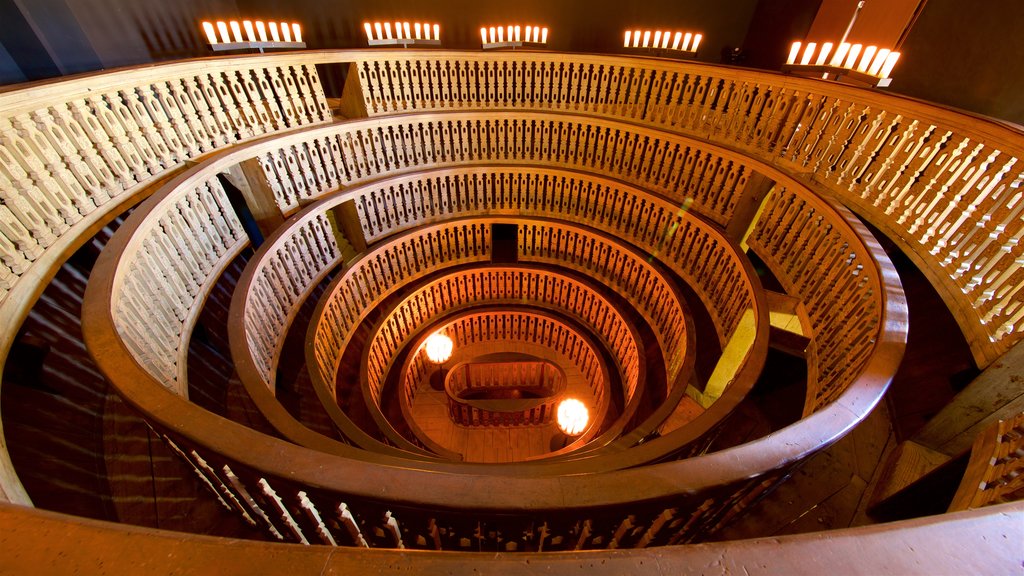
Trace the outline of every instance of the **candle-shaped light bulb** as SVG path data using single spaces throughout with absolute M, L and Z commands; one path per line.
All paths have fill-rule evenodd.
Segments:
M 624 47 L 629 48 L 630 46 L 630 42 L 632 34 L 633 33 L 629 30 L 628 29 L 625 33 L 625 38 Z
M 252 21 L 246 19 L 243 23 L 243 27 L 245 32 L 247 42 L 256 42 L 256 37 L 255 32 Z
M 840 44 L 831 60 L 830 66 L 835 67 L 841 67 L 843 62 L 846 57 L 848 53 L 850 48 L 850 44 L 845 42 Z
M 822 66 L 826 64 L 825 63 L 830 53 L 834 43 L 828 42 L 823 43 L 819 52 L 818 57 L 815 64 L 818 66 Z
M 497 32 L 495 27 L 490 27 L 489 29 L 489 33 L 490 43 L 495 43 L 496 41 L 497 36 Z
M 868 74 L 874 76 L 878 75 L 890 51 L 889 49 L 881 49 L 876 54 L 873 61 L 868 70 Z
M 282 22 L 280 24 L 280 28 L 283 38 L 283 42 L 291 42 L 292 40 L 290 26 L 288 23 Z
M 862 44 L 853 44 L 850 48 L 849 53 L 842 67 L 848 69 L 852 69 L 854 66 L 860 53 L 862 48 Z
M 695 34 L 693 39 L 693 43 L 691 49 L 694 52 L 696 52 L 702 40 L 702 34 Z
M 487 44 L 487 29 L 482 27 L 480 30 L 482 44 Z M 417 31 L 418 33 L 418 28 L 419 26 L 417 23 Z
M 857 71 L 866 73 L 872 61 L 877 50 L 877 46 L 867 46 L 864 50 L 863 55 L 857 67 Z
M 206 35 L 209 44 L 217 44 L 218 41 L 215 29 L 212 23 L 207 21 L 202 22 L 202 26 Z
M 498 41 L 499 43 L 504 42 L 504 28 L 499 26 L 497 29 L 498 37 Z
M 789 55 L 787 59 L 786 64 L 790 65 L 794 65 L 799 54 L 802 43 L 798 41 L 792 43 L 790 50 Z
M 689 51 L 692 38 L 692 33 L 687 32 L 684 37 L 682 48 L 683 51 Z
M 389 22 L 384 22 L 384 27 L 385 39 L 391 40 L 393 37 L 391 27 L 391 23 Z
M 293 23 L 292 26 L 294 41 L 298 43 L 302 43 L 301 28 L 298 23 Z
M 375 37 L 370 39 L 383 40 L 383 30 L 381 22 L 375 22 L 374 25 Z
M 438 23 L 433 25 L 433 30 L 434 40 L 440 40 L 439 33 L 439 27 Z
M 276 22 L 271 21 L 268 24 L 272 41 L 275 42 L 280 42 L 280 35 L 278 30 L 278 26 Z
M 682 32 L 676 32 L 673 40 L 672 49 L 674 50 L 678 50 L 682 39 Z
M 431 38 L 431 28 L 429 23 L 424 23 L 423 25 L 423 29 L 424 39 L 426 40 L 430 40 Z
M 549 28 L 545 27 L 541 29 L 541 43 L 542 43 L 546 44 L 548 40 L 547 41 L 548 35 L 548 29 Z
M 803 55 L 801 59 L 801 65 L 809 65 L 817 46 L 816 43 L 810 42 L 805 47 Z
M 635 48 L 639 46 L 641 39 L 641 31 L 639 30 L 635 30 L 634 33 L 633 42 L 632 47 Z
M 230 39 L 228 30 L 226 22 L 221 21 L 217 21 L 216 26 L 222 43 L 229 43 Z
M 417 22 L 414 25 L 415 39 L 420 40 L 418 39 L 422 39 L 422 27 L 421 23 Z
M 887 57 L 878 75 L 881 78 L 889 78 L 894 67 L 900 56 L 900 52 L 890 52 Z
M 520 38 L 521 28 L 518 24 L 514 28 L 515 42 L 521 42 Z
M 655 48 L 659 48 L 661 43 L 662 34 L 663 33 L 659 30 L 655 32 L 653 42 L 653 47 Z
M 233 41 L 239 43 L 243 41 L 240 24 L 238 21 L 230 21 L 230 27 Z
M 367 22 L 364 22 L 364 31 L 366 35 L 367 40 L 373 40 L 373 33 L 371 24 Z
M 257 35 L 260 42 L 267 42 L 267 32 L 265 23 L 262 21 L 257 21 L 256 24 Z
M 410 24 L 407 22 L 403 22 L 403 29 L 405 38 L 407 38 L 411 39 L 412 37 L 410 29 Z
M 651 32 L 649 30 L 645 30 L 643 35 L 642 46 L 644 48 L 648 48 L 650 43 Z
M 532 41 L 532 35 L 533 27 L 531 26 L 526 26 L 525 28 L 524 41 L 528 43 Z

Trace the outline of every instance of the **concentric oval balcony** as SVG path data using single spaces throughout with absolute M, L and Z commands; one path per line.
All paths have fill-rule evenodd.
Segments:
M 1020 130 L 887 94 L 764 72 L 643 58 L 527 52 L 383 51 L 301 52 L 183 62 L 75 78 L 0 93 L 0 318 L 20 327 L 60 269 L 84 246 L 101 246 L 82 300 L 81 338 L 100 372 L 164 447 L 204 490 L 194 498 L 215 502 L 254 539 L 347 547 L 502 552 L 592 551 L 577 557 L 602 562 L 616 557 L 596 549 L 664 547 L 638 559 L 685 558 L 694 542 L 710 541 L 870 416 L 899 368 L 907 338 L 907 307 L 896 268 L 860 216 L 911 258 L 952 312 L 980 368 L 989 366 L 1020 342 L 1022 305 Z M 739 434 L 736 423 L 777 379 L 769 349 L 787 351 L 804 370 L 793 418 L 764 433 Z M 580 436 L 559 436 L 550 413 L 563 394 L 582 398 L 594 420 Z M 13 441 L 3 451 L 2 493 L 11 503 L 30 504 L 33 488 L 21 483 Z M 212 379 L 196 362 L 198 344 L 217 350 L 224 381 L 215 391 L 235 402 L 215 409 L 205 404 Z M 422 343 L 437 331 L 449 335 L 455 350 L 449 365 L 426 359 Z M 345 72 L 338 113 L 323 91 L 320 75 L 341 63 Z M 413 561 L 466 568 L 484 560 L 426 555 Z M 228 336 L 209 333 L 202 318 L 217 315 Z M 9 331 L 0 348 L 10 367 L 16 333 Z M 355 556 L 379 568 L 389 557 Z M 433 372 L 447 373 L 447 384 L 431 386 Z M 483 400 L 472 386 L 493 383 Z

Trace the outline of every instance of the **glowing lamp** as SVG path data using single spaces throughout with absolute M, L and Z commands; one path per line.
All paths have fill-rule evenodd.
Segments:
M 202 22 L 202 26 L 207 37 L 209 44 L 217 44 L 218 41 L 215 29 L 212 23 L 204 21 Z
M 576 436 L 582 433 L 586 427 L 589 420 L 589 413 L 585 405 L 579 400 L 570 398 L 559 403 L 556 419 L 558 426 L 562 432 L 569 436 Z
M 451 358 L 454 346 L 453 341 L 447 336 L 441 333 L 435 333 L 428 337 L 424 344 L 424 348 L 428 359 L 433 363 L 438 364 L 442 364 Z

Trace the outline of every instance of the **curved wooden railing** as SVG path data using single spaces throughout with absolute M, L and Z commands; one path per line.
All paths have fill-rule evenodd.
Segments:
M 575 390 L 581 398 L 584 391 L 589 394 L 592 422 L 597 423 L 603 422 L 610 403 L 607 392 L 612 380 L 611 373 L 598 352 L 598 343 L 587 333 L 563 316 L 556 316 L 536 310 L 511 310 L 503 309 L 467 312 L 451 318 L 439 326 L 429 326 L 432 331 L 442 331 L 452 338 L 456 350 L 475 345 L 500 345 L 518 348 L 524 345 L 551 351 L 560 356 L 567 365 L 572 364 L 586 383 L 586 391 Z M 406 357 L 400 372 L 403 384 L 399 395 L 401 412 L 413 433 L 427 443 L 432 443 L 427 434 L 419 427 L 412 409 L 423 383 L 436 366 L 428 361 L 423 353 L 415 353 Z M 419 352 L 428 332 L 412 343 L 411 348 Z M 589 432 L 580 437 L 585 440 L 592 436 Z M 441 453 L 432 445 L 432 451 Z
M 899 359 L 904 318 L 892 272 L 876 246 L 862 247 L 848 216 L 827 215 L 823 227 L 784 226 L 781 238 L 761 231 L 761 252 L 770 253 L 782 240 L 814 248 L 789 275 L 792 287 L 814 298 L 824 310 L 831 294 L 802 275 L 811 265 L 836 263 L 835 277 L 847 298 L 868 297 L 879 303 L 865 321 L 870 344 L 856 352 L 863 361 L 848 375 L 834 376 L 830 362 L 819 362 L 824 392 L 814 414 L 769 438 L 719 453 L 642 469 L 556 478 L 509 478 L 482 474 L 472 479 L 456 504 L 446 497 L 455 478 L 415 469 L 335 458 L 263 436 L 202 411 L 158 385 L 158 378 L 139 367 L 115 328 L 110 299 L 118 260 L 107 252 L 100 259 L 86 312 L 87 340 L 107 376 L 182 453 L 227 505 L 289 540 L 364 541 L 362 530 L 376 544 L 423 543 L 456 548 L 484 525 L 512 534 L 547 521 L 530 543 L 549 549 L 625 542 L 634 535 L 646 543 L 684 542 L 726 520 L 803 458 L 844 433 L 873 406 Z M 1015 160 L 1019 134 L 994 125 L 945 133 L 933 126 L 957 125 L 957 114 L 925 109 L 913 157 L 925 163 L 908 168 L 893 159 L 903 152 L 899 138 L 879 138 L 904 124 L 889 110 L 914 109 L 899 99 L 772 75 L 691 65 L 595 57 L 639 69 L 648 66 L 669 70 L 661 76 L 687 83 L 686 70 L 767 82 L 798 94 L 764 100 L 773 103 L 745 121 L 743 99 L 739 90 L 695 89 L 693 100 L 680 97 L 648 122 L 670 117 L 687 120 L 669 129 L 688 129 L 792 169 L 803 163 L 814 166 L 815 186 L 827 187 L 849 202 L 849 194 L 824 175 L 841 174 L 859 191 L 880 183 L 967 177 L 964 185 L 941 186 L 944 194 L 959 194 L 970 207 L 948 227 L 933 203 L 918 201 L 923 190 L 911 185 L 885 188 L 917 202 L 929 234 L 949 240 L 985 238 L 950 256 L 965 279 L 965 296 L 950 297 L 959 311 L 974 294 L 982 294 L 979 316 L 993 320 L 974 329 L 985 333 L 977 348 L 993 348 L 1017 337 L 1016 323 L 1020 313 L 1019 280 L 1002 261 L 1019 257 L 1019 204 L 1001 200 L 1020 196 L 1012 185 L 1019 175 L 988 148 L 968 145 L 986 135 Z M 335 173 L 340 185 L 382 174 L 448 163 L 565 165 L 638 184 L 683 204 L 691 192 L 678 186 L 683 174 L 700 190 L 718 190 L 723 201 L 698 198 L 691 205 L 727 223 L 735 203 L 727 199 L 749 161 L 739 154 L 645 128 L 603 120 L 524 113 L 511 116 L 481 112 L 471 126 L 465 119 L 386 119 L 365 122 L 374 127 L 339 142 L 336 156 L 328 134 L 313 147 L 321 153 L 313 156 L 306 145 L 291 149 L 295 163 L 279 165 L 311 175 L 317 194 L 332 186 L 328 169 L 320 181 L 314 161 L 346 169 Z M 287 55 L 307 63 L 398 58 L 410 55 L 326 53 Z M 812 194 L 779 170 L 753 163 L 805 203 Z M 839 315 L 822 312 L 818 326 L 837 350 L 848 343 L 835 334 Z M 855 120 L 852 139 L 843 140 L 843 130 L 821 132 L 807 127 L 848 117 Z M 521 496 L 527 492 L 536 508 L 559 516 L 490 515 L 494 511 L 522 510 Z M 131 218 L 132 228 L 111 245 L 121 250 L 157 201 Z M 615 116 L 659 107 L 622 101 L 615 93 Z M 286 61 L 282 56 L 228 59 L 244 67 Z M 926 262 L 939 285 L 960 287 L 959 279 Z M 838 156 L 805 162 L 806 154 L 818 154 L 834 145 Z M 409 485 L 425 487 L 414 501 L 400 494 Z M 955 144 L 960 154 L 942 154 L 934 144 Z M 545 96 L 529 103 L 562 102 L 563 96 Z M 889 180 L 872 166 L 883 166 L 899 176 Z M 807 141 L 803 135 L 823 133 L 836 137 Z M 822 343 L 822 357 L 835 358 L 835 350 Z M 435 529 L 439 525 L 451 526 L 442 542 Z M 904 230 L 881 216 L 884 230 Z M 837 107 L 843 96 L 864 104 Z M 647 94 L 669 94 L 668 88 L 647 88 Z M 996 255 L 973 263 L 979 251 Z M 764 149 L 790 154 L 781 160 Z M 160 74 L 173 68 L 153 67 L 148 71 Z M 488 144 L 474 150 L 482 133 Z M 828 206 L 811 204 L 818 216 Z M 558 521 L 572 515 L 573 527 Z M 495 55 L 482 58 L 543 57 Z M 652 450 L 646 444 L 629 454 Z M 973 217 L 984 226 L 975 233 Z M 884 111 L 866 114 L 870 105 Z M 8 246 L 9 260 L 19 254 Z
M 999 420 L 982 431 L 972 445 L 966 471 L 948 509 L 953 512 L 1019 500 L 1024 496 L 1024 412 L 1004 420 Z
M 588 283 L 549 268 L 494 266 L 478 266 L 471 269 L 452 272 L 415 289 L 402 299 L 381 323 L 379 330 L 387 332 L 386 344 L 393 347 L 389 355 L 369 344 L 370 361 L 367 370 L 383 375 L 387 370 L 397 350 L 407 345 L 421 328 L 454 311 L 481 306 L 507 305 L 512 306 L 523 304 L 547 308 L 568 314 L 582 322 L 612 355 L 623 378 L 623 391 L 628 404 L 642 386 L 641 350 L 638 336 L 619 308 Z M 380 387 L 369 389 L 374 402 L 379 404 Z M 331 304 L 329 299 L 335 292 L 321 300 L 325 308 Z M 416 318 L 418 322 L 406 322 L 404 318 Z
M 610 287 L 641 313 L 652 328 L 662 352 L 668 389 L 686 385 L 690 375 L 680 375 L 688 354 L 692 354 L 692 344 L 688 345 L 687 334 L 688 318 L 681 298 L 672 284 L 666 280 L 661 272 L 634 252 L 602 235 L 571 224 L 523 221 L 522 217 L 517 220 L 519 229 L 518 258 L 520 262 L 536 262 L 576 270 Z M 439 301 L 411 304 L 404 303 L 387 312 L 366 345 L 367 360 L 359 374 L 364 375 L 374 402 L 378 402 L 382 380 L 393 366 L 397 351 L 402 348 L 423 323 L 431 321 L 432 313 L 440 314 L 445 306 Z M 624 395 L 628 404 L 634 397 L 638 381 L 634 373 L 624 381 Z M 485 225 L 511 223 L 505 219 L 476 217 L 473 222 Z M 618 338 L 599 332 L 605 342 L 615 342 Z M 422 306 L 436 308 L 436 312 L 426 312 Z M 325 296 L 329 300 L 342 290 Z
M 625 118 L 734 147 L 823 188 L 881 229 L 920 265 L 956 316 L 980 366 L 985 366 L 1021 338 L 1024 326 L 1024 274 L 1017 263 L 1024 252 L 1024 204 L 1020 184 L 1024 174 L 1024 138 L 1018 128 L 885 93 L 778 74 L 687 63 L 614 57 L 533 53 L 495 54 L 405 53 L 357 62 L 365 106 L 370 115 L 410 111 L 496 109 L 553 110 Z M 726 202 L 720 216 L 728 220 L 730 203 Z
M 504 362 L 483 362 L 473 361 L 457 364 L 448 371 L 445 380 L 445 388 L 448 399 L 448 413 L 453 423 L 467 427 L 482 426 L 538 426 L 551 424 L 555 407 L 566 384 L 566 375 L 558 366 L 543 360 L 513 360 Z M 465 396 L 483 392 L 533 392 L 537 398 L 506 397 L 493 400 L 470 398 Z

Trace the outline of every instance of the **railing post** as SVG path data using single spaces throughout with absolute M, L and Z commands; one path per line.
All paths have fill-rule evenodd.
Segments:
M 345 82 L 343 87 L 339 111 L 342 116 L 347 119 L 366 118 L 368 114 L 362 83 L 360 82 L 359 63 L 353 62 L 348 65 L 348 69 Z
M 741 243 L 757 220 L 757 216 L 765 199 L 775 184 L 773 180 L 759 173 L 752 173 L 738 199 L 733 216 L 726 226 L 725 233 L 729 238 Z
M 229 180 L 241 191 L 261 233 L 266 238 L 284 222 L 284 218 L 262 166 L 257 158 L 252 158 L 243 161 L 226 170 Z

